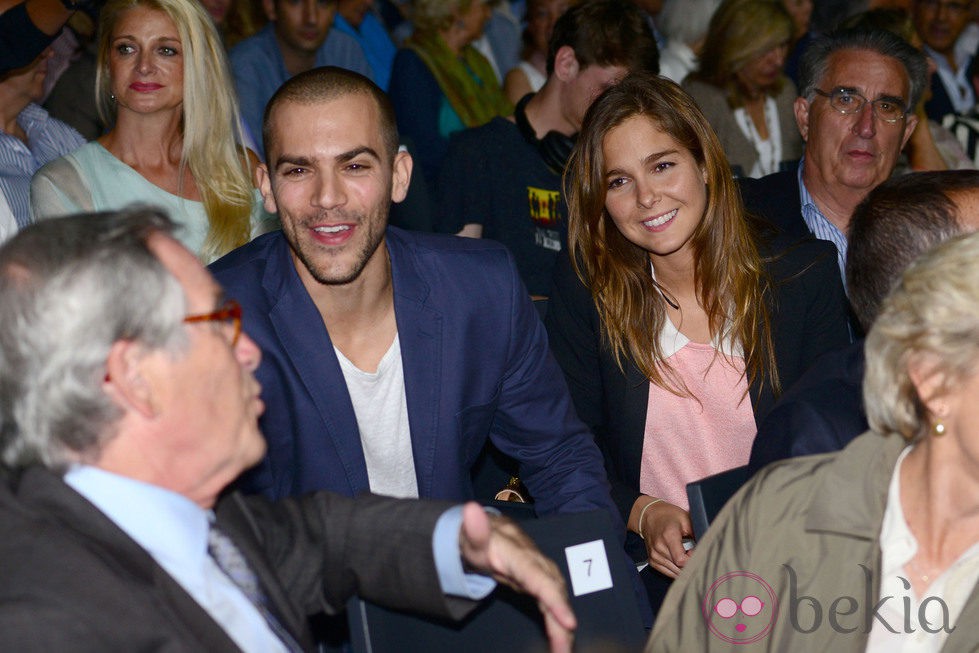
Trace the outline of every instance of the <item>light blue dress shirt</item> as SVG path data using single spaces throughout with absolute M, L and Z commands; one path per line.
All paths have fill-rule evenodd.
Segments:
M 138 544 L 214 618 L 242 650 L 248 653 L 269 653 L 285 651 L 283 644 L 270 630 L 263 617 L 243 593 L 220 569 L 207 552 L 207 536 L 213 514 L 178 493 L 86 465 L 75 465 L 65 474 L 64 481 L 89 501 Z M 490 593 L 496 582 L 485 576 L 464 573 L 459 551 L 458 536 L 461 525 L 461 506 L 456 506 L 440 516 L 433 534 L 433 547 L 440 583 L 444 593 L 479 600 Z
M 348 35 L 359 44 L 368 63 L 373 73 L 373 80 L 381 89 L 386 91 L 388 87 L 395 54 L 397 49 L 387 31 L 381 22 L 373 13 L 367 12 L 360 26 L 356 28 L 350 24 L 338 13 L 334 20 L 333 29 Z
M 803 180 L 803 168 L 805 161 L 804 157 L 798 166 L 798 181 L 800 192 L 800 200 L 802 208 L 802 216 L 807 226 L 816 238 L 830 242 L 836 247 L 838 256 L 838 264 L 844 289 L 846 289 L 846 280 L 845 267 L 848 245 L 847 237 L 831 222 L 822 214 L 806 187 Z
M 32 223 L 29 200 L 31 179 L 35 172 L 45 164 L 71 152 L 85 144 L 84 138 L 75 130 L 61 121 L 53 118 L 41 107 L 32 103 L 23 109 L 16 120 L 27 136 L 28 141 L 26 145 L 16 137 L 0 130 L 0 189 L 11 209 L 19 227 L 23 228 Z

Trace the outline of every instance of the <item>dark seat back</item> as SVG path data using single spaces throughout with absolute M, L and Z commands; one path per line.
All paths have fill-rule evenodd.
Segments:
M 695 536 L 699 540 L 703 537 L 710 523 L 733 495 L 749 478 L 748 466 L 744 465 L 687 484 L 687 492 L 690 510 L 689 510 Z

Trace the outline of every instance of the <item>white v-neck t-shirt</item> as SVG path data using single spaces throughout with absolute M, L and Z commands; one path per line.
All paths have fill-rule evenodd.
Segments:
M 399 338 L 397 333 L 391 346 L 381 360 L 375 373 L 363 372 L 334 347 L 355 413 L 366 464 L 371 492 L 382 495 L 406 498 L 418 498 L 418 489 L 414 466 Z

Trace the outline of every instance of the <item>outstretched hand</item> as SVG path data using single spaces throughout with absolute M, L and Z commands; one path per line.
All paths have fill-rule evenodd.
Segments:
M 460 547 L 463 559 L 474 570 L 490 575 L 496 580 L 518 591 L 536 598 L 544 619 L 551 650 L 555 653 L 571 651 L 576 620 L 569 603 L 564 579 L 556 565 L 540 552 L 528 536 L 510 519 L 496 515 L 489 515 L 475 501 L 464 505 L 460 541 Z

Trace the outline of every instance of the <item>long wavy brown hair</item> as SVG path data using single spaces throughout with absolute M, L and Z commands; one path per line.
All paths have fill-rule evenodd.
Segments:
M 706 212 L 692 236 L 695 281 L 700 303 L 708 315 L 711 334 L 715 341 L 729 340 L 742 346 L 749 385 L 766 376 L 777 393 L 779 389 L 768 304 L 771 282 L 765 270 L 728 163 L 717 138 L 695 101 L 675 83 L 652 74 L 636 73 L 602 94 L 589 109 L 565 174 L 565 192 L 569 205 L 569 248 L 577 274 L 590 289 L 602 321 L 603 333 L 621 370 L 630 359 L 650 381 L 682 397 L 691 394 L 666 361 L 659 344 L 659 335 L 667 318 L 664 299 L 651 274 L 648 252 L 624 238 L 605 209 L 607 186 L 603 146 L 607 133 L 633 116 L 645 116 L 690 152 L 706 174 L 708 190 Z

